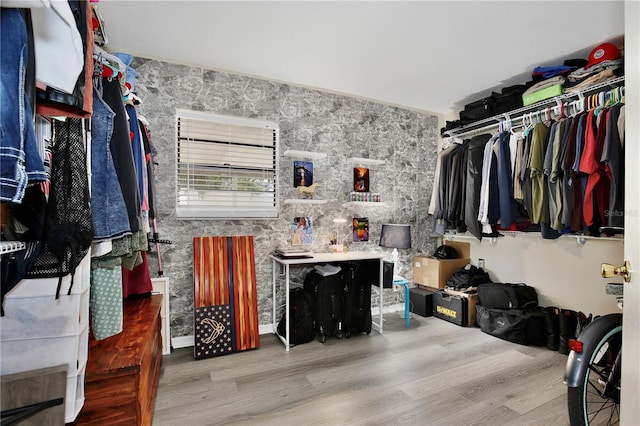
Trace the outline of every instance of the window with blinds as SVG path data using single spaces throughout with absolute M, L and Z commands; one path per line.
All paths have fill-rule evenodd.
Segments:
M 209 218 L 278 218 L 277 175 L 277 160 L 279 129 L 277 123 L 250 119 L 217 115 L 193 111 L 177 110 L 177 136 L 176 213 L 178 218 L 188 219 Z

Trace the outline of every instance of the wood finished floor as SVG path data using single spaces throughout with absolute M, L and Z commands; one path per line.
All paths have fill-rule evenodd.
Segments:
M 155 406 L 154 425 L 189 426 L 242 424 L 263 425 L 568 425 L 566 389 L 562 382 L 566 356 L 544 348 L 516 345 L 482 333 L 478 328 L 463 328 L 433 317 L 412 316 L 410 329 L 406 329 L 399 313 L 385 314 L 384 334 L 361 335 L 346 339 L 329 339 L 323 344 L 316 341 L 294 347 L 287 353 L 275 335 L 262 335 L 259 349 L 198 361 L 193 359 L 193 348 L 182 348 L 163 358 L 163 368 Z

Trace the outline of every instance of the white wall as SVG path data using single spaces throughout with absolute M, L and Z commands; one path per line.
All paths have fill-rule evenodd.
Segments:
M 623 264 L 623 240 L 587 239 L 584 245 L 579 245 L 575 237 L 564 237 L 554 240 L 543 240 L 539 234 L 521 234 L 509 235 L 497 238 L 493 244 L 489 238 L 484 238 L 481 242 L 471 237 L 454 237 L 456 241 L 462 241 L 471 243 L 471 257 L 473 265 L 477 265 L 480 258 L 485 259 L 485 268 L 495 282 L 522 282 L 537 288 L 540 306 L 552 306 L 601 315 L 612 312 L 619 312 L 616 305 L 616 298 L 605 293 L 604 283 L 613 281 L 622 282 L 619 278 L 607 280 L 600 277 L 600 263 Z

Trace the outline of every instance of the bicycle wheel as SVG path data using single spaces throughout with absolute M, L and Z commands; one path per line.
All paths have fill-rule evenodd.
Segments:
M 570 422 L 572 426 L 581 425 L 619 425 L 620 384 L 622 331 L 622 324 L 608 331 L 601 338 L 591 353 L 582 353 L 589 362 L 584 371 L 584 381 L 582 385 L 574 388 L 568 387 L 568 405 Z

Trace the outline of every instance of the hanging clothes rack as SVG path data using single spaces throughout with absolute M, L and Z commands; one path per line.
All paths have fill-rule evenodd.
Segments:
M 603 89 L 613 89 L 624 85 L 625 76 L 621 76 L 589 87 L 582 90 L 571 92 L 541 101 L 537 103 L 508 112 L 484 119 L 444 132 L 443 137 L 458 138 L 465 136 L 471 136 L 497 127 L 506 119 L 511 122 L 511 128 L 515 128 L 522 127 L 524 120 L 532 114 L 543 112 L 551 113 L 555 112 L 555 108 L 559 109 L 564 102 L 581 100 L 583 103 L 583 107 L 588 110 L 592 104 L 603 105 L 598 93 L 603 91 Z

